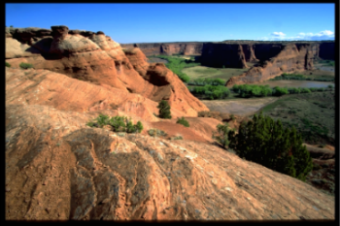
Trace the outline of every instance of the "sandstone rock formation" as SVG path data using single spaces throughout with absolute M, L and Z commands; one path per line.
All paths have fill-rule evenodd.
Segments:
M 122 92 L 116 88 L 99 86 L 50 71 L 30 69 L 26 70 L 6 68 L 6 202 L 6 220 L 13 220 L 150 220 L 217 220 L 306 219 L 334 219 L 334 197 L 325 194 L 308 184 L 245 160 L 208 142 L 213 129 L 219 122 L 212 118 L 187 118 L 192 128 L 187 128 L 181 125 L 153 117 L 156 103 L 136 94 Z M 142 134 L 123 135 L 102 129 L 86 127 L 86 123 L 100 112 L 116 115 L 130 116 L 134 121 L 141 120 L 145 130 L 156 128 L 164 130 L 171 135 L 182 135 L 185 140 L 172 141 L 151 137 L 144 130 Z
M 6 220 L 90 220 L 250 220 L 273 219 L 335 219 L 334 198 L 319 191 L 315 188 L 294 178 L 275 172 L 257 164 L 243 160 L 236 155 L 209 144 L 187 141 L 168 141 L 143 135 L 127 135 L 121 138 L 114 133 L 97 128 L 86 128 L 84 114 L 57 110 L 48 106 L 36 105 L 8 104 L 6 111 Z
M 317 45 L 309 44 L 297 44 L 291 43 L 284 46 L 282 50 L 275 56 L 263 62 L 262 65 L 252 67 L 246 72 L 238 76 L 234 76 L 227 82 L 226 86 L 232 86 L 235 84 L 248 84 L 261 82 L 275 77 L 280 75 L 283 73 L 289 73 L 297 71 L 308 70 L 313 69 L 313 60 L 317 53 Z
M 136 46 L 134 45 L 138 45 L 138 46 L 146 56 L 161 55 L 171 55 L 175 54 L 186 55 L 201 55 L 203 44 L 202 42 L 182 42 L 180 43 L 146 43 L 126 44 L 122 44 L 120 45 L 124 48 L 131 48 Z
M 170 101 L 171 107 L 175 110 L 182 111 L 182 116 L 197 116 L 197 112 L 207 110 L 207 108 L 196 98 L 192 96 L 180 79 L 163 65 L 153 64 L 147 64 L 145 55 L 139 49 L 134 47 L 134 51 L 123 51 L 119 44 L 113 41 L 102 32 L 69 31 L 66 26 L 53 26 L 51 30 L 33 28 L 28 30 L 22 29 L 9 30 L 10 37 L 6 37 L 6 61 L 16 68 L 22 62 L 33 64 L 35 69 L 46 69 L 106 87 L 113 87 L 121 89 L 121 92 L 129 93 L 137 93 L 147 98 L 157 102 L 163 99 Z

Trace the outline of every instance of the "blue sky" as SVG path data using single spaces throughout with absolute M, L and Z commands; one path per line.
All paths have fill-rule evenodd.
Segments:
M 30 27 L 49 28 L 54 25 L 65 25 L 72 29 L 86 30 L 95 32 L 102 31 L 116 41 L 120 43 L 127 43 L 193 41 L 253 40 L 333 40 L 335 29 L 335 4 L 331 3 L 274 4 L 262 3 L 250 4 L 246 3 L 238 4 L 223 3 L 215 4 L 160 4 L 150 3 L 138 4 L 134 3 L 124 4 L 117 4 L 113 3 L 107 4 L 38 4 L 8 3 L 5 7 L 5 20 L 6 26 L 12 26 L 20 28 Z

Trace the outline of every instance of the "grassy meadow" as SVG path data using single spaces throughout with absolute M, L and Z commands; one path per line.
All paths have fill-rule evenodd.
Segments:
M 334 145 L 335 133 L 335 91 L 327 91 L 325 92 L 318 92 L 297 94 L 287 95 L 283 96 L 274 102 L 262 108 L 264 115 L 268 115 L 276 120 L 280 119 L 284 126 L 290 127 L 294 126 L 303 136 L 306 142 L 314 144 L 329 144 Z
M 212 79 L 218 78 L 224 80 L 226 83 L 232 76 L 237 76 L 249 70 L 250 69 L 230 68 L 215 68 L 203 66 L 194 66 L 196 67 L 185 68 L 181 71 L 189 76 L 191 80 L 194 80 L 200 78 L 214 78 Z

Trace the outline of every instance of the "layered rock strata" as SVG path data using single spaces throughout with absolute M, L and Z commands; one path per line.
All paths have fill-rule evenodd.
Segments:
M 182 112 L 183 116 L 197 116 L 197 112 L 207 110 L 206 106 L 193 96 L 190 93 L 178 77 L 163 65 L 157 64 L 147 64 L 145 55 L 137 48 L 129 49 L 124 52 L 120 45 L 107 36 L 102 32 L 91 32 L 74 30 L 69 31 L 67 26 L 51 26 L 52 30 L 32 28 L 24 29 L 8 29 L 6 32 L 6 62 L 10 63 L 13 67 L 18 67 L 21 62 L 33 64 L 35 69 L 45 69 L 64 74 L 74 78 L 89 82 L 106 87 L 112 87 L 117 88 L 126 93 L 137 93 L 149 99 L 157 102 L 161 100 L 169 100 L 171 107 Z

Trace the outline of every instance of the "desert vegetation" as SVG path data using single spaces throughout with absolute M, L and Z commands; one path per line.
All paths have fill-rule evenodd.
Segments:
M 7 67 L 11 67 L 11 65 L 7 62 L 5 62 L 5 66 Z
M 100 114 L 97 118 L 87 123 L 88 126 L 102 128 L 107 125 L 115 132 L 121 132 L 134 133 L 138 132 L 139 133 L 143 130 L 143 126 L 141 122 L 139 121 L 135 124 L 132 123 L 132 120 L 122 116 L 117 116 L 109 118 L 109 116 L 108 115 Z
M 206 99 L 213 100 L 231 98 L 251 98 L 255 97 L 255 98 L 271 96 L 275 96 L 279 97 L 284 95 L 291 94 L 307 93 L 329 91 L 334 89 L 334 86 L 330 85 L 324 88 L 298 88 L 292 87 L 290 88 L 277 86 L 272 88 L 267 85 L 244 84 L 240 85 L 234 85 L 230 91 L 226 86 L 218 85 L 206 85 L 202 86 L 203 82 L 198 86 L 189 86 L 189 89 L 192 94 L 200 99 Z
M 252 120 L 247 122 L 242 122 L 237 132 L 234 130 L 228 130 L 228 124 L 221 124 L 217 126 L 217 130 L 220 135 L 213 137 L 217 140 L 224 146 L 227 146 L 235 151 L 240 157 L 250 161 L 253 161 L 274 170 L 297 178 L 305 182 L 306 175 L 312 170 L 313 166 L 311 158 L 306 148 L 303 144 L 302 136 L 298 133 L 294 127 L 290 129 L 286 128 L 284 129 L 280 120 L 275 121 L 268 116 L 263 116 L 262 112 L 258 115 L 254 115 Z
M 230 131 L 228 123 L 223 123 L 225 124 L 221 124 L 217 125 L 217 134 L 214 134 L 212 137 L 212 138 L 217 140 L 223 147 L 223 148 L 227 148 L 227 147 L 229 144 L 229 140 L 228 135 L 231 130 Z
M 247 68 L 241 69 L 243 68 L 217 68 L 202 66 L 193 66 L 195 67 L 184 68 L 182 71 L 189 76 L 191 80 L 208 78 L 213 79 L 218 79 L 216 78 L 223 80 L 225 84 L 231 77 L 240 75 L 248 70 Z M 251 62 L 250 64 L 249 62 L 249 66 L 252 66 Z
M 160 56 L 155 56 L 162 59 L 165 59 L 169 62 L 165 64 L 173 73 L 174 73 L 184 82 L 188 82 L 190 79 L 190 77 L 181 71 L 184 68 L 196 66 L 201 64 L 194 61 L 196 60 L 194 60 L 190 59 L 190 60 L 179 57 L 174 56 L 158 55 Z
M 171 116 L 171 112 L 170 110 L 171 108 L 168 102 L 164 100 L 162 100 L 157 107 L 158 109 L 159 107 L 159 117 L 162 118 L 166 119 L 170 119 L 172 118 Z
M 188 82 L 187 84 L 193 86 L 203 86 L 207 85 L 218 86 L 223 86 L 225 85 L 225 81 L 219 78 L 212 79 L 210 78 L 199 78 Z
M 270 79 L 270 81 L 285 80 L 298 80 L 315 81 L 332 82 L 334 82 L 334 76 L 324 75 L 312 76 L 308 76 L 300 74 L 290 74 L 284 73 L 280 76 L 278 76 L 274 78 Z
M 305 142 L 313 144 L 322 144 L 326 143 L 334 145 L 335 133 L 334 122 L 335 118 L 335 103 L 334 98 L 335 92 L 330 90 L 330 91 L 325 92 L 303 93 L 284 96 L 272 103 L 266 106 L 262 110 L 264 115 L 267 115 L 277 120 L 281 120 L 284 127 L 289 128 L 294 126 L 301 135 Z
M 214 118 L 221 121 L 231 121 L 232 119 L 231 120 L 231 115 L 226 113 L 222 113 L 219 111 L 201 111 L 199 112 L 198 113 L 198 117 L 201 117 Z M 233 116 L 234 118 L 235 120 L 235 116 Z
M 334 67 L 335 65 L 335 61 L 333 60 L 318 60 L 317 63 L 322 64 L 325 66 L 330 66 Z
M 255 85 L 243 84 L 241 85 L 234 85 L 232 89 L 235 93 L 238 93 L 238 97 L 255 97 L 276 96 L 280 96 L 288 94 L 308 93 L 315 92 L 319 92 L 328 91 L 333 89 L 333 86 L 329 85 L 327 88 L 297 88 L 291 87 L 293 88 L 281 87 L 277 86 L 273 88 L 270 88 L 269 85 Z
M 229 96 L 230 92 L 230 91 L 227 87 L 219 85 L 218 86 L 210 85 L 207 85 L 203 86 L 196 86 L 190 89 L 191 93 L 195 96 L 199 97 L 201 99 L 208 99 L 212 100 L 217 99 L 223 99 Z
M 189 122 L 183 117 L 180 118 L 179 117 L 176 123 L 179 124 L 180 124 L 186 127 L 190 127 Z
M 20 65 L 20 68 L 25 69 L 34 68 L 32 64 L 21 62 L 23 63 L 20 63 L 19 67 Z

